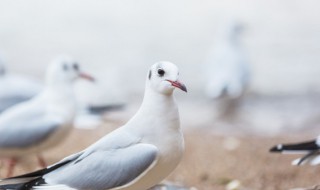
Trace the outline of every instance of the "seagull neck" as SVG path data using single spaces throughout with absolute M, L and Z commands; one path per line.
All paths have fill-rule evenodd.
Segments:
M 55 96 L 63 97 L 68 98 L 69 96 L 69 99 L 73 97 L 70 97 L 70 94 L 73 94 L 73 88 L 72 84 L 68 83 L 52 83 L 46 86 L 48 87 L 46 89 L 47 91 L 53 93 L 50 95 Z
M 144 96 L 143 101 L 139 110 L 136 115 L 135 119 L 139 118 L 142 120 L 148 120 L 156 118 L 157 120 L 161 118 L 170 118 L 174 120 L 179 120 L 179 115 L 177 106 L 175 102 L 175 100 L 172 94 L 162 94 L 151 89 L 147 89 L 149 90 L 146 90 Z M 147 119 L 146 115 L 148 115 Z
M 174 106 L 175 105 L 175 101 L 172 93 L 168 94 L 162 94 L 150 89 L 149 89 L 145 91 L 145 92 L 143 100 L 141 107 L 143 109 L 148 109 L 150 112 L 152 108 L 155 108 L 157 110 L 162 108 L 164 109 L 170 107 L 170 105 Z
M 73 85 L 63 84 L 49 85 L 46 89 L 46 96 L 48 104 L 47 110 L 51 113 L 59 115 L 65 118 L 69 118 L 70 119 L 74 116 L 76 107 L 76 104 L 74 98 L 74 92 L 72 86 Z
M 147 130 L 151 133 L 161 134 L 161 132 L 169 130 L 180 131 L 179 115 L 178 108 L 175 102 L 175 100 L 172 94 L 161 94 L 152 90 L 146 90 L 143 101 L 139 110 L 134 116 L 127 124 L 128 128 L 133 130 L 138 133 L 144 134 Z M 154 129 L 151 132 L 150 129 Z

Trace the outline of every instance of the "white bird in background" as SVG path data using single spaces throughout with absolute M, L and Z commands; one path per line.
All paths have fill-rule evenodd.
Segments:
M 33 78 L 19 75 L 16 75 L 8 72 L 6 68 L 3 60 L 0 60 L 0 112 L 2 112 L 8 108 L 14 105 L 30 99 L 32 98 L 39 93 L 40 93 L 43 88 L 43 86 Z
M 73 90 L 73 82 L 80 77 L 92 80 L 94 79 L 88 75 L 83 73 L 79 70 L 79 66 L 73 59 L 66 57 L 61 57 L 53 62 L 48 68 L 46 76 L 46 87 L 42 92 L 30 100 L 14 106 L 3 112 L 0 116 L 0 132 L 1 136 L 0 141 L 0 158 L 10 158 L 8 169 L 8 176 L 11 176 L 17 159 L 29 154 L 38 154 L 38 160 L 40 165 L 45 167 L 45 163 L 40 154 L 41 152 L 58 144 L 67 136 L 69 131 L 70 131 L 76 110 L 75 98 Z
M 147 75 L 145 92 L 143 101 L 141 106 L 137 113 L 123 126 L 108 134 L 92 145 L 83 151 L 72 155 L 45 169 L 24 175 L 0 181 L 0 189 L 15 189 L 20 188 L 27 189 L 32 188 L 41 189 L 64 188 L 106 190 L 104 189 L 130 190 L 145 190 L 157 184 L 170 174 L 176 167 L 181 160 L 184 150 L 184 142 L 182 133 L 180 127 L 179 112 L 173 96 L 174 89 L 178 88 L 186 92 L 186 87 L 178 81 L 179 72 L 177 67 L 173 64 L 169 62 L 158 62 L 152 66 Z
M 124 103 L 114 102 L 108 102 L 98 101 L 97 92 L 101 87 L 97 85 L 82 83 L 76 86 L 75 91 L 77 103 L 77 112 L 76 117 L 74 121 L 74 126 L 78 128 L 83 128 L 90 129 L 102 124 L 103 120 L 102 116 L 107 112 L 120 110 L 124 107 Z M 25 76 L 8 73 L 3 60 L 2 60 L 0 56 L 0 112 L 4 111 L 10 107 L 20 103 L 28 100 L 36 96 L 43 90 L 44 86 L 34 78 Z M 82 98 L 83 94 L 87 94 L 85 98 Z M 110 95 L 111 91 L 107 94 Z
M 206 84 L 205 89 L 205 93 L 208 98 L 221 101 L 222 100 L 227 100 L 226 104 L 230 104 L 232 107 L 236 102 L 243 94 L 249 83 L 250 74 L 249 70 L 249 66 L 244 53 L 241 46 L 240 41 L 242 26 L 240 23 L 234 22 L 230 22 L 226 28 L 215 42 L 213 49 L 209 53 L 208 57 L 206 61 L 205 70 Z M 226 111 L 230 111 L 228 107 Z
M 320 164 L 320 137 L 317 137 L 316 139 L 304 142 L 297 143 L 291 144 L 279 144 L 275 146 L 270 149 L 270 152 L 276 153 L 291 154 L 305 154 L 304 156 L 300 158 L 293 161 L 291 165 L 302 165 L 308 163 L 311 165 L 316 165 Z

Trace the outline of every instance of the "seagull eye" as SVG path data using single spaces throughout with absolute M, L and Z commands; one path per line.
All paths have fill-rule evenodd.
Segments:
M 158 69 L 158 71 L 157 71 L 159 76 L 161 77 L 164 76 L 165 72 L 163 69 Z

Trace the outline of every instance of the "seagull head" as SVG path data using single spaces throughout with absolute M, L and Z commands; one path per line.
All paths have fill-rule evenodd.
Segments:
M 175 88 L 178 88 L 183 91 L 187 92 L 187 88 L 186 87 L 183 83 L 178 80 L 179 76 L 179 71 L 177 66 L 170 62 L 162 61 L 163 62 L 158 62 L 156 63 L 150 68 L 147 79 L 147 84 L 153 90 L 163 94 L 172 94 Z
M 50 83 L 57 83 L 61 82 L 66 83 L 71 83 L 80 78 L 82 78 L 93 82 L 94 78 L 88 74 L 85 73 L 81 71 L 80 66 L 77 61 L 70 57 L 64 56 L 56 59 L 52 62 L 48 69 L 47 74 L 47 81 Z
M 226 28 L 224 32 L 227 38 L 232 42 L 239 40 L 239 39 L 245 30 L 245 28 L 244 24 L 238 21 L 234 20 L 233 20 L 228 23 Z

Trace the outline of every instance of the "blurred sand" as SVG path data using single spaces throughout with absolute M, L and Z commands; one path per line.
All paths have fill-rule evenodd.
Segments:
M 195 187 L 200 190 L 224 190 L 227 183 L 234 179 L 239 180 L 246 189 L 251 190 L 282 190 L 297 187 L 302 187 L 315 185 L 319 182 L 318 175 L 320 171 L 319 167 L 302 166 L 300 167 L 291 166 L 290 161 L 297 157 L 293 155 L 285 156 L 267 153 L 270 147 L 280 142 L 290 142 L 312 137 L 312 134 L 306 135 L 295 134 L 288 137 L 275 137 L 271 138 L 248 136 L 233 136 L 237 143 L 236 148 L 228 149 L 225 145 L 228 140 L 225 135 L 217 134 L 212 130 L 204 129 L 185 129 L 186 150 L 184 158 L 182 162 L 179 166 L 167 180 L 176 182 L 176 183 L 191 187 Z M 94 130 L 84 130 L 74 129 L 70 138 L 58 147 L 45 153 L 44 156 L 50 164 L 55 162 L 68 155 L 83 149 L 122 123 L 122 121 L 113 122 L 109 121 L 102 126 Z M 14 174 L 19 174 L 37 169 L 35 157 L 30 157 L 23 160 Z M 1 167 L 2 177 L 5 170 L 4 165 Z

